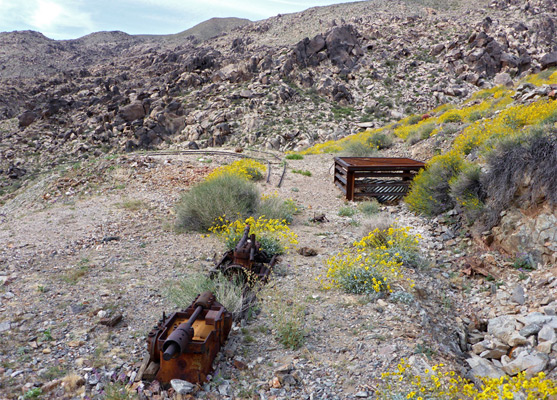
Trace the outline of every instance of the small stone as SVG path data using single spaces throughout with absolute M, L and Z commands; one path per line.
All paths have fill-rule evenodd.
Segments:
M 102 318 L 106 317 L 107 313 L 108 312 L 104 310 L 100 310 L 97 314 L 98 317 L 101 318 Z
M 355 394 L 355 396 L 358 398 L 366 398 L 368 397 L 368 393 L 365 391 L 360 391 Z
M 194 389 L 195 386 L 191 383 L 187 381 L 178 379 L 172 379 L 170 383 L 171 383 L 172 388 L 176 391 L 177 394 L 179 394 L 183 395 L 191 393 Z
M 536 346 L 536 350 L 540 352 L 540 353 L 549 354 L 551 353 L 553 344 L 551 342 L 545 341 L 547 342 L 542 342 L 537 345 L 539 346 Z
M 528 342 L 527 338 L 526 338 L 522 336 L 517 332 L 513 332 L 509 338 L 507 340 L 508 345 L 512 347 L 519 346 L 526 344 Z
M 552 344 L 557 342 L 557 335 L 554 328 L 549 325 L 544 325 L 538 334 L 538 341 L 541 342 L 548 342 L 552 343 Z
M 5 321 L 0 323 L 0 332 L 3 332 L 9 330 L 11 326 L 10 322 Z
M 519 333 L 521 336 L 528 337 L 532 335 L 536 334 L 540 331 L 541 327 L 541 325 L 537 324 L 529 324 L 520 330 Z
M 513 291 L 509 300 L 509 301 L 522 305 L 525 303 L 525 294 L 524 289 L 521 285 L 517 285 Z
M 545 354 L 537 352 L 525 355 L 521 354 L 514 360 L 509 363 L 503 367 L 503 371 L 509 375 L 513 376 L 519 373 L 519 372 L 526 371 L 527 375 L 532 376 L 544 370 L 549 360 L 548 356 Z
M 279 378 L 275 376 L 271 381 L 271 387 L 274 388 L 280 388 L 281 386 L 281 384 Z
M 45 354 L 49 354 L 51 353 L 51 349 L 50 348 L 46 348 L 42 350 L 42 353 Z

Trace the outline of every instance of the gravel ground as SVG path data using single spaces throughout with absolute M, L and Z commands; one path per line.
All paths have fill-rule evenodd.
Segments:
M 4 344 L 0 352 L 0 398 L 16 398 L 42 386 L 43 398 L 99 398 L 118 381 L 133 382 L 145 354 L 145 335 L 163 312 L 175 310 L 163 291 L 169 281 L 195 271 L 208 271 L 224 248 L 215 238 L 193 233 L 176 233 L 172 230 L 173 206 L 181 192 L 200 179 L 213 167 L 233 159 L 226 156 L 175 155 L 159 156 L 138 155 L 115 158 L 56 172 L 38 179 L 0 209 L 0 336 Z M 378 220 L 358 213 L 352 217 L 340 217 L 337 211 L 346 204 L 331 179 L 332 156 L 322 155 L 288 161 L 289 171 L 281 188 L 276 187 L 282 169 L 274 165 L 270 184 L 261 184 L 261 191 L 296 200 L 301 210 L 291 227 L 299 237 L 299 245 L 317 250 L 317 257 L 306 257 L 294 252 L 282 257 L 278 271 L 262 298 L 257 316 L 235 323 L 224 351 L 219 354 L 212 379 L 191 396 L 198 398 L 327 399 L 372 398 L 377 378 L 405 357 L 418 366 L 443 362 L 460 371 L 456 330 L 479 308 L 472 309 L 464 300 L 468 293 L 454 276 L 471 240 L 455 234 L 438 220 L 428 221 L 409 213 L 403 205 L 383 206 L 378 218 L 390 218 L 422 235 L 421 247 L 430 267 L 406 272 L 416 283 L 410 303 L 397 302 L 391 297 L 380 299 L 345 294 L 337 290 L 323 291 L 314 278 L 324 272 L 323 259 L 365 235 Z M 270 306 L 272 297 L 282 299 L 285 310 L 298 306 L 303 310 L 305 335 L 303 346 L 297 350 L 285 349 L 276 339 Z M 141 391 L 141 397 L 171 398 L 173 391 L 164 391 L 157 383 L 134 382 L 132 392 Z M 122 314 L 122 321 L 113 327 L 102 325 L 100 320 Z M 323 213 L 329 222 L 313 223 L 308 220 Z M 312 171 L 312 177 L 292 173 L 292 168 Z

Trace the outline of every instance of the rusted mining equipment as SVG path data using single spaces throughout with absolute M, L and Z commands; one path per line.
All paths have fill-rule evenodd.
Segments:
M 213 361 L 229 335 L 232 323 L 232 317 L 225 307 L 216 301 L 214 295 L 210 292 L 204 292 L 198 296 L 188 308 L 182 311 L 174 313 L 167 318 L 163 312 L 163 317 L 148 335 L 148 344 L 149 358 L 146 363 L 142 378 L 149 380 L 156 379 L 165 384 L 174 379 L 186 380 L 192 383 L 200 383 L 206 381 L 207 376 L 211 371 Z
M 256 277 L 262 282 L 266 283 L 273 267 L 277 261 L 277 255 L 270 256 L 261 248 L 261 244 L 257 241 L 254 234 L 249 235 L 250 225 L 246 225 L 245 229 L 242 237 L 234 249 L 225 253 L 212 272 L 219 271 L 229 277 L 237 277 L 247 283 L 251 282 L 250 277 Z

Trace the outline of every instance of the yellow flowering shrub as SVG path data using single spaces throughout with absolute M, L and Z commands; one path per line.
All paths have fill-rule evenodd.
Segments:
M 429 370 L 425 370 L 423 374 L 416 374 L 404 359 L 398 365 L 396 371 L 383 373 L 376 394 L 378 399 L 402 399 L 427 400 L 431 399 L 448 400 L 493 400 L 523 398 L 528 400 L 541 399 L 549 399 L 549 397 L 557 394 L 557 383 L 553 380 L 546 378 L 545 374 L 541 372 L 535 376 L 528 378 L 523 372 L 513 377 L 505 376 L 498 378 L 481 378 L 482 385 L 478 388 L 467 380 L 459 376 L 453 371 L 444 371 L 444 364 L 435 365 Z
M 484 151 L 491 150 L 500 138 L 514 136 L 522 134 L 522 127 L 529 126 L 540 122 L 551 115 L 557 112 L 557 100 L 540 100 L 527 105 L 523 104 L 509 107 L 499 113 L 493 119 L 477 121 L 465 129 L 455 140 L 453 144 L 453 149 L 460 154 L 464 155 L 468 154 L 475 149 L 482 147 Z
M 393 282 L 408 281 L 412 287 L 413 282 L 405 277 L 403 270 L 404 264 L 412 264 L 418 260 L 418 242 L 419 236 L 410 234 L 408 228 L 391 227 L 384 230 L 376 229 L 360 240 L 353 243 L 353 246 L 331 256 L 324 261 L 328 271 L 325 276 L 320 275 L 316 279 L 324 289 L 340 288 L 350 293 L 360 294 L 384 291 L 392 292 L 391 286 Z
M 262 179 L 264 173 L 267 168 L 259 162 L 252 159 L 245 158 L 245 159 L 238 160 L 228 165 L 222 166 L 215 169 L 206 177 L 207 181 L 214 179 L 223 175 L 236 175 L 244 178 L 248 180 L 252 180 L 256 181 Z
M 415 212 L 429 216 L 437 215 L 454 207 L 454 202 L 450 195 L 450 186 L 453 180 L 458 176 L 464 165 L 463 157 L 457 152 L 453 150 L 447 153 L 433 157 L 427 164 L 426 169 L 420 171 L 413 181 L 409 192 L 405 200 L 411 210 Z
M 243 234 L 247 224 L 250 224 L 250 235 L 255 234 L 257 240 L 261 243 L 262 249 L 271 254 L 282 254 L 298 243 L 296 234 L 290 230 L 286 220 L 270 219 L 263 216 L 257 218 L 251 217 L 230 222 L 223 217 L 218 218 L 213 226 L 209 228 L 210 232 L 218 236 L 223 238 L 228 249 L 233 249 L 239 241 Z
M 525 81 L 533 84 L 539 86 L 546 84 L 557 84 L 557 68 L 552 68 L 541 72 L 537 74 L 530 75 L 525 78 Z

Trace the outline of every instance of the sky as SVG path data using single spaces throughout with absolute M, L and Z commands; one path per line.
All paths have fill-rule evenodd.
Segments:
M 53 39 L 74 39 L 88 34 L 92 32 L 120 30 L 130 34 L 168 34 L 180 32 L 213 17 L 235 17 L 246 18 L 254 21 L 263 19 L 276 15 L 301 11 L 311 7 L 352 1 L 354 0 L 0 0 L 0 32 L 19 30 L 36 30 Z

